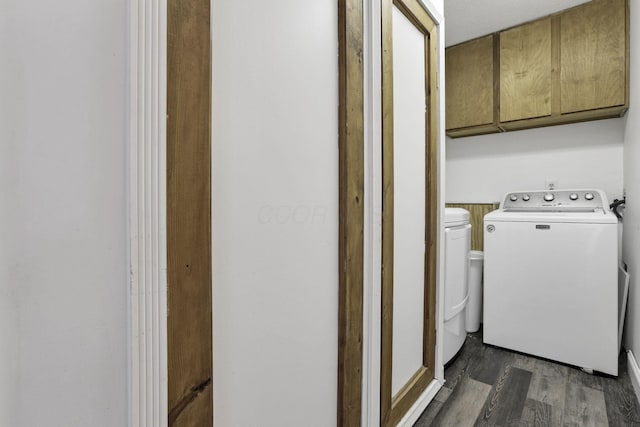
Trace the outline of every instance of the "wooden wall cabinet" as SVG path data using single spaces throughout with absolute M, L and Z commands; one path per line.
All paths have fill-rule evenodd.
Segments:
M 494 50 L 489 55 L 493 61 L 493 103 L 487 103 L 493 110 L 495 131 L 507 131 L 623 116 L 628 108 L 628 86 L 629 76 L 628 53 L 628 0 L 593 0 L 588 3 L 548 17 L 505 30 L 496 34 L 448 48 L 446 68 L 447 92 L 447 115 L 454 114 L 455 120 L 451 121 L 447 118 L 447 136 L 455 137 L 486 133 L 477 123 L 462 121 L 467 115 L 458 115 L 459 104 L 489 98 L 485 92 L 473 92 L 476 86 L 461 81 L 459 64 L 466 61 L 455 56 L 456 61 L 449 61 L 449 52 L 454 51 L 458 56 L 474 42 L 491 36 L 494 43 Z M 466 83 L 466 91 L 461 92 Z
M 561 114 L 619 106 L 624 106 L 627 102 L 627 55 L 626 0 L 594 0 L 586 5 L 568 11 L 560 16 L 561 21 L 560 32 L 561 58 L 560 62 L 561 68 L 560 76 L 561 86 Z
M 447 49 L 445 57 L 446 77 L 446 126 L 448 135 L 462 136 L 498 132 L 496 112 L 496 104 L 494 82 L 495 68 L 494 49 L 494 35 L 488 35 Z
M 551 56 L 551 19 L 547 18 L 513 28 L 500 33 L 500 122 L 503 122 L 547 116 L 551 115 L 551 77 L 552 71 Z

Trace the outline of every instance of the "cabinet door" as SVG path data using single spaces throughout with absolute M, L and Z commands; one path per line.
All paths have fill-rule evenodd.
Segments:
M 448 48 L 446 54 L 446 129 L 453 129 L 484 125 L 491 125 L 494 121 L 494 72 L 493 49 L 493 35 L 490 35 Z
M 547 116 L 551 114 L 552 57 L 551 52 L 551 18 L 546 18 L 500 32 L 500 121 L 503 122 Z
M 594 0 L 583 6 L 569 10 L 561 15 L 561 113 L 568 113 L 616 106 L 625 104 L 626 82 L 626 0 Z

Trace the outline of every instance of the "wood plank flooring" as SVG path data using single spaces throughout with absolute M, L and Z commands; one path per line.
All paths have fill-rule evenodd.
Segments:
M 599 427 L 640 426 L 640 407 L 634 393 L 628 374 L 625 353 L 620 356 L 619 378 L 597 373 L 590 375 L 575 367 L 483 344 L 481 332 L 469 335 L 461 351 L 445 368 L 445 384 L 413 427 L 440 426 L 462 427 L 485 426 L 562 426 Z

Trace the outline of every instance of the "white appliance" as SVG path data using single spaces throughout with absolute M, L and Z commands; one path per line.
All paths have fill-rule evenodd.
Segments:
M 482 284 L 483 266 L 484 254 L 482 251 L 472 250 L 469 253 L 468 289 L 468 300 L 465 317 L 466 317 L 465 326 L 466 332 L 470 333 L 474 333 L 479 330 L 482 319 Z
M 444 313 L 443 357 L 445 364 L 458 352 L 464 343 L 466 337 L 465 320 L 465 310 L 468 298 L 468 283 L 467 279 L 469 264 L 470 236 L 469 211 L 459 208 L 445 208 L 445 266 L 444 289 L 445 308 Z
M 618 269 L 617 218 L 609 210 L 605 194 L 598 190 L 558 190 L 554 191 L 527 191 L 508 193 L 498 209 L 484 216 L 484 342 L 580 367 L 589 372 L 595 370 L 613 375 L 618 375 Z

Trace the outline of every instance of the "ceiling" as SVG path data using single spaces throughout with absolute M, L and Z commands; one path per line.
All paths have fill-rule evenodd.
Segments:
M 444 4 L 446 24 L 445 45 L 449 46 L 541 17 L 587 2 L 589 0 L 444 0 Z

